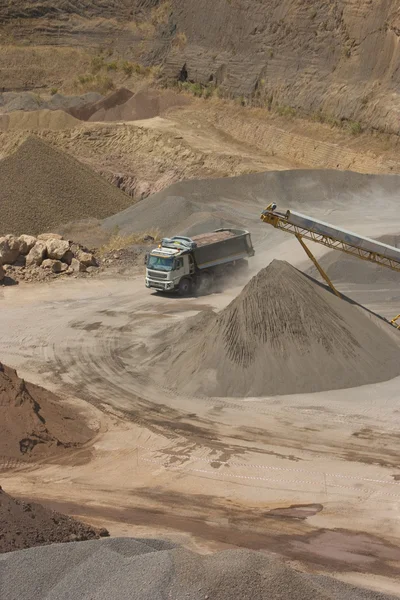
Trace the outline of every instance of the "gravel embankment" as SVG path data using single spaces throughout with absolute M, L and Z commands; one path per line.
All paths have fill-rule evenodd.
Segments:
M 388 600 L 389 596 L 343 584 L 331 578 L 304 574 L 292 569 L 279 560 L 260 552 L 244 550 L 230 550 L 211 555 L 201 556 L 163 541 L 122 538 L 57 545 L 6 554 L 0 557 L 0 569 L 2 573 L 2 588 L 0 594 L 2 600 L 154 600 Z

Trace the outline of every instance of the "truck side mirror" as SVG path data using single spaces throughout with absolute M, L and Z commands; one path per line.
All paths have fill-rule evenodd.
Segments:
M 146 252 L 144 260 L 144 263 L 147 267 L 149 257 L 149 253 L 147 252 Z

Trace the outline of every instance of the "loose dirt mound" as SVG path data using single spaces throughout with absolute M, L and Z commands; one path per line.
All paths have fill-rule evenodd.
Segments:
M 10 497 L 0 486 L 0 554 L 46 544 L 97 539 L 109 533 L 104 529 L 99 530 L 78 521 L 72 518 L 50 510 L 39 504 L 22 502 Z
M 160 540 L 117 538 L 106 540 L 57 545 L 8 554 L 0 558 L 3 576 L 3 600 L 38 600 L 69 600 L 74 599 L 85 600 L 116 599 L 129 598 L 133 600 L 160 600 L 165 597 L 179 600 L 331 600 L 389 600 L 389 596 L 347 585 L 328 577 L 305 574 L 294 570 L 283 562 L 262 552 L 243 550 L 230 550 L 210 555 L 202 556 Z
M 285 262 L 273 261 L 269 266 L 258 273 L 231 304 L 216 316 L 213 312 L 205 313 L 189 321 L 185 330 L 171 332 L 166 348 L 156 360 L 166 374 L 169 384 L 184 392 L 206 394 L 212 396 L 259 396 L 314 392 L 352 387 L 386 380 L 400 374 L 400 350 L 394 329 L 345 300 L 338 298 Z
M 129 121 L 147 119 L 155 117 L 160 115 L 170 108 L 184 105 L 189 103 L 189 99 L 185 96 L 181 94 L 177 94 L 171 91 L 149 90 L 140 91 L 123 103 L 114 101 L 121 95 L 121 90 L 111 96 L 98 104 L 98 109 L 89 117 L 89 121 Z
M 69 114 L 62 110 L 53 110 L 45 109 L 30 112 L 18 111 L 2 115 L 0 115 L 0 131 L 29 130 L 40 130 L 42 129 L 57 130 L 69 129 L 81 125 L 80 121 Z
M 131 198 L 72 157 L 58 150 L 35 137 L 30 137 L 11 155 L 0 161 L 0 198 L 1 214 L 0 233 L 33 234 L 52 230 L 59 225 L 78 219 L 89 218 L 103 218 L 125 208 L 131 204 Z
M 11 459 L 33 460 L 64 452 L 67 448 L 78 447 L 92 438 L 93 433 L 86 425 L 80 416 L 62 404 L 56 395 L 40 387 L 27 383 L 18 377 L 16 371 L 0 363 L 0 421 L 1 425 L 0 448 L 0 465 L 2 460 Z
M 114 110 L 121 105 L 123 105 L 133 96 L 133 92 L 125 88 L 121 88 L 105 97 L 88 104 L 70 108 L 69 113 L 78 119 L 86 121 L 95 113 L 99 113 L 101 111 L 105 112 Z

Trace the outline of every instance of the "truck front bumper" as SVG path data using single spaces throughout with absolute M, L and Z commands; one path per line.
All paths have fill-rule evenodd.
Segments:
M 174 282 L 170 281 L 166 281 L 154 280 L 147 278 L 146 279 L 145 283 L 147 288 L 152 288 L 161 291 L 172 291 L 176 288 Z

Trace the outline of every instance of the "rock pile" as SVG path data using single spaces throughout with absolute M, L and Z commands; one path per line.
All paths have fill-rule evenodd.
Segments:
M 0 238 L 0 284 L 7 276 L 28 281 L 46 278 L 47 275 L 71 274 L 85 272 L 98 266 L 95 256 L 82 246 L 63 239 L 61 235 L 52 233 L 47 233 L 36 236 L 22 235 L 18 237 L 10 234 Z

